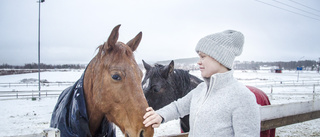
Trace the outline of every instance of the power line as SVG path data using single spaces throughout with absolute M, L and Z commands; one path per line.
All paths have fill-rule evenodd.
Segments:
M 272 0 L 274 1 L 287 6 L 293 8 L 304 12 L 307 13 L 320 17 L 319 15 L 306 11 L 292 6 L 284 3 L 282 2 L 276 1 L 278 0 Z
M 259 1 L 261 0 L 255 0 L 257 1 L 264 4 L 277 8 L 282 9 L 280 10 L 285 10 L 285 11 L 293 13 L 299 15 L 312 19 L 319 21 L 320 21 L 320 19 L 319 19 L 312 17 L 299 13 L 289 10 L 276 6 L 265 2 Z
M 315 9 L 310 7 L 297 2 L 296 2 L 292 0 L 288 0 L 290 1 L 305 7 L 311 9 L 315 11 L 320 12 L 320 10 Z

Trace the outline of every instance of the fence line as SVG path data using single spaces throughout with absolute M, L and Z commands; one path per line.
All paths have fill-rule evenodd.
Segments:
M 34 99 L 39 98 L 39 91 L 0 91 L 0 100 L 4 100 L 17 99 Z M 59 96 L 62 91 L 63 90 L 41 90 L 40 93 L 41 97 L 52 97 Z
M 314 100 L 318 95 L 319 97 L 320 93 L 315 91 L 320 89 L 320 85 L 314 84 L 308 84 L 304 83 L 306 84 L 294 85 L 285 84 L 279 85 L 256 85 L 257 88 L 260 88 L 267 87 L 271 89 L 271 93 L 265 91 L 267 95 L 271 97 L 271 98 L 275 95 L 313 95 Z M 35 90 L 25 91 L 27 90 L 14 90 L 12 91 L 0 91 L 0 100 L 11 99 L 31 98 L 37 98 L 39 95 L 39 91 Z M 300 92 L 292 91 L 286 91 L 286 93 L 274 93 L 274 88 L 289 87 L 291 86 L 298 87 L 313 87 L 313 91 Z M 0 83 L 0 87 L 12 87 L 17 86 L 15 87 L 24 86 L 26 87 L 31 86 L 38 86 L 37 84 L 31 83 Z M 63 90 L 42 90 L 41 89 L 40 94 L 42 97 L 53 96 L 59 96 L 62 91 Z M 51 82 L 49 83 L 42 83 L 47 85 L 45 86 L 56 86 L 60 87 L 61 86 L 66 86 L 64 87 L 70 86 L 74 84 L 73 82 Z
M 320 84 L 320 80 L 302 80 L 298 81 L 294 80 L 285 80 L 281 81 L 283 80 L 271 81 L 251 81 L 251 80 L 249 81 L 245 79 L 240 79 L 238 80 L 246 84 L 252 84 L 252 86 L 269 86 L 273 85 L 274 86 L 296 86 L 311 85 L 315 85 L 319 86 Z
M 38 83 L 17 83 L 11 82 L 13 83 L 0 83 L 0 87 L 25 87 L 38 86 Z M 42 84 L 41 82 L 42 86 L 69 86 L 75 83 L 73 82 L 42 82 Z

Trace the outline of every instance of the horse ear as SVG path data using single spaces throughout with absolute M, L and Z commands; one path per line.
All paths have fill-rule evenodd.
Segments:
M 138 33 L 135 37 L 136 38 L 134 38 L 127 43 L 127 45 L 132 49 L 130 50 L 135 51 L 137 48 L 142 38 L 142 32 Z
M 119 35 L 119 29 L 121 25 L 120 24 L 115 27 L 113 29 L 109 37 L 107 42 L 105 44 L 104 42 L 103 49 L 107 49 L 109 50 L 113 49 L 113 48 L 115 45 L 118 39 Z
M 169 74 L 173 72 L 174 68 L 174 61 L 172 60 L 168 66 L 165 66 L 164 70 L 162 72 L 162 77 L 167 78 L 168 78 Z
M 151 66 L 148 64 L 143 60 L 142 60 L 144 67 L 145 68 L 147 72 L 151 69 Z

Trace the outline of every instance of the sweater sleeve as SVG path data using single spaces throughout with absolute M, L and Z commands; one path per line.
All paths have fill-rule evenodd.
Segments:
M 193 90 L 188 93 L 188 94 L 181 98 L 176 101 L 172 102 L 166 106 L 156 111 L 159 115 L 163 117 L 164 121 L 162 122 L 167 122 L 171 120 L 177 119 L 184 116 L 189 114 L 190 112 L 190 106 L 191 102 L 192 94 L 194 90 Z
M 250 98 L 244 99 L 240 102 L 238 102 L 240 106 L 236 108 L 233 112 L 232 117 L 233 126 L 235 135 L 235 137 L 259 137 L 260 135 L 260 111 L 258 103 L 257 105 L 253 97 L 251 96 Z

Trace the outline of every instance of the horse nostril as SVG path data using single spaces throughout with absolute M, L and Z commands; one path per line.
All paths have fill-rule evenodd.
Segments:
M 140 135 L 140 137 L 144 137 L 143 132 L 144 134 L 144 130 L 141 130 Z
M 126 133 L 125 137 L 130 137 L 128 133 Z

